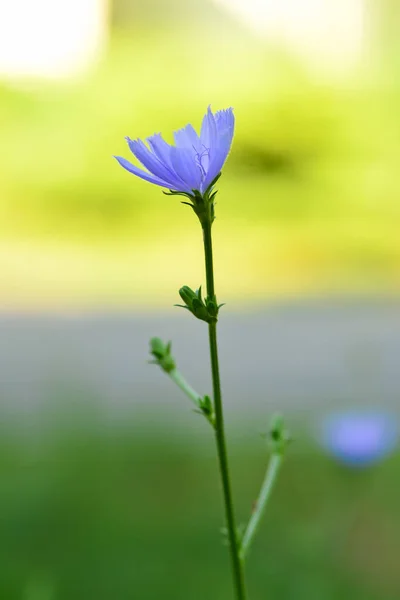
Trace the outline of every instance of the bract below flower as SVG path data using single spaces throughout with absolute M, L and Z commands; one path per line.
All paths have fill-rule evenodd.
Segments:
M 147 170 L 140 169 L 124 158 L 119 156 L 115 157 L 121 166 L 131 173 L 147 181 L 176 192 L 192 194 L 195 190 L 203 194 L 219 174 L 227 158 L 231 147 L 234 131 L 234 117 L 232 108 L 218 111 L 214 115 L 209 107 L 207 112 L 203 119 L 199 136 L 191 124 L 174 133 L 175 145 L 169 145 L 159 133 L 147 138 L 148 146 L 141 139 L 133 140 L 126 138 L 131 151 Z

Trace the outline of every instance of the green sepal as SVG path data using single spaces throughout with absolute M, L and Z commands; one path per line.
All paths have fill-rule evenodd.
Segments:
M 208 395 L 206 395 L 201 399 L 200 403 L 200 406 L 203 413 L 207 415 L 211 415 L 213 411 L 213 405 L 211 399 Z
M 205 320 L 207 322 L 209 319 L 209 314 L 207 308 L 202 301 L 197 298 L 194 298 L 192 302 L 192 306 L 191 308 L 192 312 L 195 316 L 201 320 Z
M 209 195 L 212 190 L 212 189 L 219 179 L 221 177 L 222 173 L 221 171 L 214 179 L 210 184 L 208 187 L 205 192 L 205 195 Z M 216 193 L 215 191 L 214 194 Z
M 163 190 L 163 194 L 171 196 L 184 196 L 189 201 L 182 201 L 182 203 L 191 207 L 194 211 L 203 225 L 207 222 L 213 223 L 215 216 L 215 212 L 214 208 L 215 204 L 215 197 L 218 191 L 213 188 L 221 176 L 221 171 L 214 179 L 203 193 L 198 190 L 192 189 L 191 194 L 190 192 L 178 191 L 170 189 L 169 191 Z
M 214 202 L 215 197 L 217 193 L 217 191 L 215 191 L 210 195 L 209 200 L 210 202 Z
M 193 197 L 192 195 L 186 192 L 182 192 L 173 190 L 170 190 L 167 192 L 163 190 L 163 194 L 173 196 L 182 196 L 192 199 Z
M 197 312 L 195 311 L 202 309 L 204 305 L 203 304 L 198 298 L 194 298 L 192 301 L 192 308 L 193 312 Z
M 210 316 L 216 318 L 218 314 L 218 308 L 216 304 L 212 301 L 207 301 L 207 298 L 206 301 L 206 305 L 208 313 Z
M 175 304 L 172 306 L 176 307 L 180 307 L 183 308 L 187 310 L 190 310 L 188 306 L 179 304 Z

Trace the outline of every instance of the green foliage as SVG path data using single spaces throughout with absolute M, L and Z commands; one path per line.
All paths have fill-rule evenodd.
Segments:
M 135 417 L 136 426 L 124 417 L 124 427 L 114 428 L 89 416 L 85 421 L 75 422 L 74 427 L 52 425 L 52 432 L 28 438 L 3 430 L 0 443 L 0 561 L 0 597 L 9 600 L 30 600 L 40 595 L 47 599 L 73 600 L 132 600 L 204 600 L 213 589 L 213 597 L 223 600 L 232 597 L 227 550 L 219 543 L 222 523 L 220 493 L 215 463 L 212 433 L 201 424 L 201 436 L 180 437 L 176 426 L 142 430 L 144 421 Z M 400 584 L 397 558 L 400 551 L 398 509 L 400 495 L 398 458 L 370 470 L 356 472 L 341 468 L 299 439 L 291 451 L 271 500 L 268 513 L 253 548 L 248 570 L 251 598 L 265 600 L 266 582 L 271 597 L 283 600 L 335 599 L 396 600 Z M 238 515 L 243 521 L 249 513 L 265 468 L 265 445 L 259 438 L 256 446 L 249 449 L 247 440 L 232 447 L 232 474 L 238 501 Z

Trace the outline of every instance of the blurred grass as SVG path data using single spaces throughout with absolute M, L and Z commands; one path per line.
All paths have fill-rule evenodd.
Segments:
M 0 437 L 0 561 L 0 597 L 9 600 L 131 599 L 202 600 L 207 597 L 223 600 L 231 597 L 228 551 L 220 542 L 219 528 L 222 524 L 221 500 L 212 438 L 207 429 L 197 436 L 157 430 L 151 433 L 146 421 L 125 419 L 123 428 L 118 429 L 87 414 L 87 419 L 68 426 L 63 418 L 46 432 L 26 434 L 3 428 Z M 362 598 L 366 600 L 396 600 L 400 585 L 398 566 L 400 522 L 398 515 L 400 492 L 398 456 L 371 470 L 352 471 L 338 466 L 307 441 L 307 436 L 297 430 L 297 441 L 292 447 L 249 562 L 248 574 L 251 597 L 260 600 L 265 598 L 327 600 Z M 239 518 L 246 519 L 263 473 L 266 457 L 264 442 L 256 436 L 230 445 Z
M 160 304 L 171 297 L 171 291 L 193 276 L 193 264 L 201 265 L 199 230 L 192 214 L 176 200 L 162 196 L 161 191 L 123 172 L 112 159 L 113 153 L 128 155 L 123 136 L 144 136 L 159 130 L 167 133 L 191 121 L 197 126 L 208 103 L 215 108 L 234 105 L 237 118 L 237 132 L 231 156 L 220 184 L 215 232 L 221 291 L 237 301 L 276 295 L 340 293 L 398 293 L 400 261 L 398 238 L 400 207 L 398 200 L 397 172 L 400 153 L 399 81 L 388 77 L 383 80 L 361 70 L 348 82 L 333 84 L 315 80 L 291 58 L 273 52 L 233 25 L 227 25 L 214 40 L 212 25 L 207 35 L 214 41 L 201 47 L 202 61 L 194 69 L 190 40 L 198 34 L 195 25 L 175 32 L 168 28 L 114 30 L 109 50 L 92 73 L 76 83 L 0 88 L 0 110 L 2 169 L 0 175 L 0 266 L 2 273 L 0 285 L 3 306 Z

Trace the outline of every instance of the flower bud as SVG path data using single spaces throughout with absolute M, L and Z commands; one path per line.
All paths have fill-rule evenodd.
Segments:
M 165 343 L 159 338 L 155 337 L 150 340 L 150 353 L 153 355 L 154 359 L 152 362 L 159 365 L 162 369 L 168 373 L 176 368 L 175 362 L 171 354 L 171 342 Z
M 190 308 L 191 308 L 193 300 L 193 299 L 197 298 L 197 296 L 195 292 L 188 286 L 184 286 L 179 290 L 179 294 L 185 304 Z
M 273 452 L 280 454 L 284 453 L 288 444 L 290 440 L 290 436 L 285 424 L 283 416 L 279 414 L 277 414 L 272 417 L 270 424 L 269 437 Z
M 197 318 L 206 322 L 210 323 L 211 321 L 216 319 L 214 308 L 211 314 L 208 308 L 208 297 L 205 303 L 202 298 L 201 291 L 201 286 L 198 290 L 194 291 L 188 286 L 183 286 L 179 291 L 180 296 L 185 304 L 183 307 L 187 309 Z

